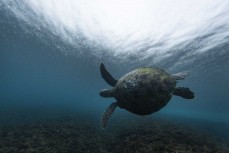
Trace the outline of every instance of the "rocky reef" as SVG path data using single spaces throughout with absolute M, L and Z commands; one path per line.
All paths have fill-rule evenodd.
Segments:
M 224 140 L 214 135 L 211 135 L 211 132 L 205 133 L 190 126 L 164 119 L 165 118 L 157 118 L 129 116 L 122 117 L 116 116 L 112 118 L 106 130 L 102 130 L 99 126 L 99 120 L 92 117 L 75 115 L 76 116 L 65 117 L 60 119 L 56 119 L 24 124 L 25 125 L 15 125 L 1 126 L 0 131 L 0 152 L 3 153 L 153 153 L 151 152 L 161 153 L 225 153 L 229 152 L 229 144 Z

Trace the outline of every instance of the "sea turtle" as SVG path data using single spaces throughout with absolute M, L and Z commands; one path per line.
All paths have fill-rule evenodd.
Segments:
M 103 63 L 101 63 L 100 67 L 101 77 L 110 85 L 114 87 L 111 89 L 105 89 L 100 92 L 100 96 L 105 97 L 113 97 L 118 101 L 111 104 L 106 110 L 101 119 L 101 127 L 104 128 L 106 127 L 108 119 L 114 111 L 117 106 L 118 106 L 131 112 L 138 115 L 148 115 L 160 110 L 162 108 L 167 104 L 173 95 L 179 96 L 186 99 L 194 99 L 194 94 L 189 88 L 183 87 L 176 87 L 177 80 L 182 80 L 189 74 L 186 72 L 182 72 L 175 74 L 170 74 L 163 70 L 155 67 L 145 67 L 136 69 L 130 72 L 123 76 L 118 80 L 114 79 L 111 75 L 106 69 Z

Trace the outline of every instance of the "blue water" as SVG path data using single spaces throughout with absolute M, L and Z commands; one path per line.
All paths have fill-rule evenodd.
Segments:
M 94 117 L 98 122 L 97 126 L 99 127 L 99 118 L 109 104 L 115 101 L 112 99 L 106 99 L 99 96 L 100 89 L 111 88 L 101 77 L 99 70 L 100 63 L 103 62 L 112 75 L 117 79 L 128 72 L 136 68 L 143 66 L 156 66 L 164 69 L 171 73 L 175 73 L 186 70 L 191 72 L 188 78 L 179 82 L 177 86 L 181 86 L 190 87 L 197 97 L 193 100 L 186 100 L 179 97 L 173 97 L 166 107 L 151 116 L 173 117 L 184 118 L 185 122 L 180 118 L 180 122 L 188 124 L 186 119 L 194 119 L 206 121 L 217 124 L 215 131 L 222 125 L 229 125 L 229 103 L 228 99 L 229 91 L 229 26 L 226 21 L 222 23 L 220 32 L 220 27 L 213 29 L 204 35 L 189 41 L 187 45 L 175 47 L 171 48 L 171 52 L 163 52 L 163 47 L 158 50 L 154 54 L 154 48 L 157 49 L 157 44 L 150 45 L 150 41 L 145 44 L 140 44 L 142 51 L 135 51 L 134 47 L 138 40 L 120 39 L 116 38 L 113 43 L 107 44 L 104 40 L 97 44 L 89 37 L 83 31 L 73 32 L 74 38 L 68 41 L 63 39 L 64 35 L 56 34 L 56 30 L 50 32 L 50 26 L 38 25 L 45 16 L 34 19 L 30 17 L 37 14 L 31 11 L 31 16 L 24 20 L 16 15 L 10 8 L 16 8 L 21 5 L 14 5 L 13 1 L 7 2 L 3 0 L 0 3 L 0 104 L 0 121 L 1 125 L 33 122 L 49 118 L 59 118 L 65 116 L 71 116 L 71 114 L 88 114 Z M 127 111 L 117 108 L 108 124 L 108 128 L 114 126 L 112 119 L 125 115 L 130 115 Z M 229 137 L 228 130 L 215 132 L 222 137 Z M 217 40 L 218 42 L 212 47 L 206 48 L 201 52 L 201 47 L 207 47 Z M 228 15 L 222 14 L 220 20 L 221 22 L 228 19 Z M 217 34 L 224 34 L 223 39 L 218 39 Z M 220 21 L 212 18 L 212 24 Z M 132 118 L 138 117 L 132 114 Z M 102 39 L 98 37 L 98 42 Z M 203 43 L 199 46 L 198 47 L 198 43 Z

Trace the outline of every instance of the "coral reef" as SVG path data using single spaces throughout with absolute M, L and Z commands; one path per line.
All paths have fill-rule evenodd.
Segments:
M 102 130 L 99 126 L 99 122 L 97 119 L 88 117 L 73 117 L 69 117 L 60 119 L 43 121 L 29 124 L 9 126 L 2 126 L 0 129 L 0 152 L 3 153 L 76 153 L 149 153 L 153 152 L 172 153 L 200 153 L 198 152 L 207 153 L 224 153 L 229 152 L 229 148 L 226 142 L 219 138 L 186 126 L 159 118 L 155 119 L 148 117 L 144 118 L 136 117 L 118 117 L 113 119 L 106 130 Z

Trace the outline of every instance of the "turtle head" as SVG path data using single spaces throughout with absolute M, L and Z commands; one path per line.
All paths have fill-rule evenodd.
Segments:
M 100 96 L 103 97 L 114 97 L 114 94 L 113 89 L 104 89 L 100 92 Z

